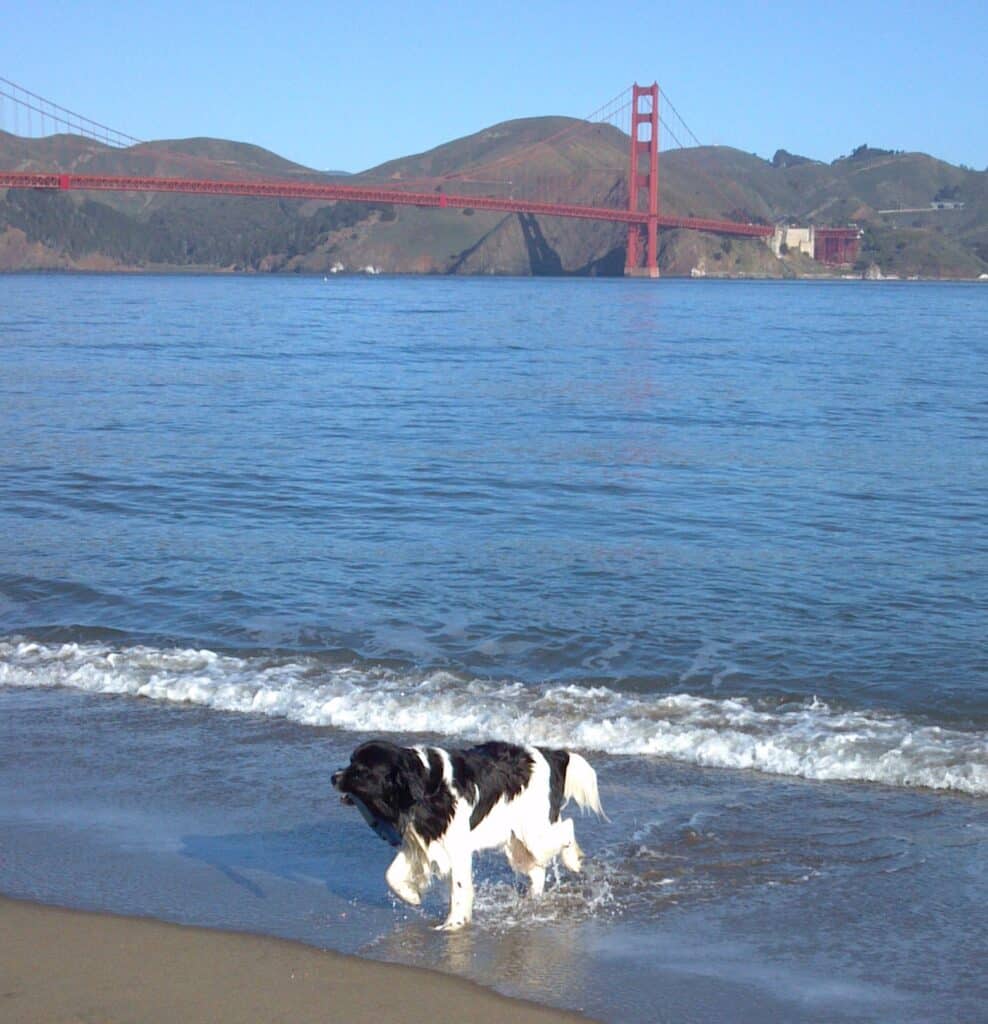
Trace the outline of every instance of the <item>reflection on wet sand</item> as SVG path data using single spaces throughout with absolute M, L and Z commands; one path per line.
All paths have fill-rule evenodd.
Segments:
M 555 921 L 550 925 L 516 925 L 493 929 L 477 926 L 454 933 L 436 932 L 424 923 L 416 921 L 403 924 L 392 933 L 373 943 L 365 952 L 379 959 L 415 964 L 468 977 L 505 993 L 529 997 L 548 992 L 565 995 L 565 1004 L 573 1008 L 584 1006 L 590 964 L 588 957 L 586 925 L 580 922 Z M 548 892 L 544 899 L 552 899 Z

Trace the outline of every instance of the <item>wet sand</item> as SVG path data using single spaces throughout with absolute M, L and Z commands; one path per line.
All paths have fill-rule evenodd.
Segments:
M 501 1022 L 509 1019 L 520 1024 L 572 1024 L 586 1018 L 499 996 L 469 982 L 420 969 L 366 961 L 272 938 L 173 925 L 151 920 L 80 912 L 0 898 L 0 1016 L 7 1024 L 96 1022 L 111 1024 L 140 1020 L 143 1024 L 199 1021 L 222 1022 L 345 1022 L 377 1024 L 400 1020 L 405 1024 L 448 1022 Z

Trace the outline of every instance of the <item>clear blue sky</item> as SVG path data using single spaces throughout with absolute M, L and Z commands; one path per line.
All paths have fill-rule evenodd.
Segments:
M 422 2 L 246 4 L 149 0 L 138 3 L 33 1 L 6 5 L 0 24 L 0 75 L 99 121 L 144 139 L 207 135 L 253 142 L 312 167 L 359 170 L 519 116 L 550 114 L 585 115 L 633 82 L 659 82 L 703 142 L 729 144 L 770 158 L 778 147 L 828 161 L 860 144 L 923 151 L 982 170 L 988 165 L 988 5 L 964 0 L 944 4 L 855 2 L 754 4 L 695 0 L 689 3 L 509 2 L 490 5 Z

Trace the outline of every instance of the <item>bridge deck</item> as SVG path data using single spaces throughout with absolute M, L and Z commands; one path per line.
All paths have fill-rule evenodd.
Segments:
M 522 213 L 623 223 L 648 225 L 648 213 L 575 204 L 557 204 L 509 198 L 459 195 L 442 192 L 406 192 L 393 189 L 331 184 L 303 183 L 284 181 L 232 181 L 147 177 L 135 177 L 23 172 L 0 172 L 0 188 L 176 193 L 264 197 L 406 205 L 435 208 L 466 208 L 511 213 Z M 722 220 L 678 217 L 660 214 L 656 220 L 660 228 L 682 228 L 744 237 L 769 237 L 774 230 L 771 226 Z

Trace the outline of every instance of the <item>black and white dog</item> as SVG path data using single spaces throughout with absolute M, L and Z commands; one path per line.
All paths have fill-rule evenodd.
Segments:
M 580 872 L 582 852 L 576 842 L 572 820 L 559 817 L 569 799 L 603 817 L 595 772 L 584 758 L 573 752 L 493 742 L 466 749 L 450 750 L 434 747 L 402 748 L 385 741 L 376 740 L 362 744 L 353 752 L 349 766 L 333 774 L 332 783 L 346 804 L 357 806 L 372 828 L 400 850 L 386 872 L 386 883 L 399 898 L 416 906 L 434 874 L 450 880 L 450 908 L 442 930 L 458 930 L 471 920 L 473 899 L 472 858 L 475 851 L 501 848 L 513 869 L 530 877 L 532 895 L 542 895 L 547 865 L 558 854 L 567 870 Z

